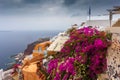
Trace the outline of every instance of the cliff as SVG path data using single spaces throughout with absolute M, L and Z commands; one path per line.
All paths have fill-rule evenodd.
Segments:
M 36 44 L 41 43 L 45 41 L 47 41 L 51 39 L 49 38 L 41 38 L 36 41 L 30 44 L 28 44 L 28 45 L 24 52 L 24 55 L 28 55 L 32 54 L 32 52 Z

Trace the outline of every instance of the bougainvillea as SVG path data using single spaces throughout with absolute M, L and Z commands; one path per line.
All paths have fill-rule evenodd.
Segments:
M 50 80 L 70 80 L 68 79 L 77 80 L 97 80 L 98 73 L 99 74 L 100 74 L 106 71 L 107 67 L 107 62 L 106 58 L 107 54 L 107 49 L 110 45 L 111 39 L 110 41 L 110 36 L 109 34 L 102 31 L 98 31 L 97 29 L 89 27 L 85 27 L 80 29 L 74 30 L 70 33 L 70 38 L 69 40 L 65 42 L 64 46 L 60 52 L 61 56 L 59 56 L 51 60 L 48 65 L 48 71 L 50 74 Z

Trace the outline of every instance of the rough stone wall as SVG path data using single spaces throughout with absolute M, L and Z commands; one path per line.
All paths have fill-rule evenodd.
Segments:
M 120 80 L 120 33 L 113 33 L 112 38 L 112 45 L 111 46 L 108 50 L 108 55 L 107 59 L 108 69 L 107 73 L 108 77 L 108 80 Z

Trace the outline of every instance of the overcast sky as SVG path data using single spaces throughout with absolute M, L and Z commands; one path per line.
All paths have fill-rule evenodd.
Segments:
M 105 10 L 111 8 L 114 6 L 120 6 L 120 0 L 0 0 L 0 30 L 64 30 L 71 26 L 71 25 L 77 23 L 79 26 L 81 22 L 86 20 L 88 15 L 88 9 L 90 5 L 91 7 L 92 12 L 92 16 L 96 16 L 104 14 L 108 14 L 109 13 Z

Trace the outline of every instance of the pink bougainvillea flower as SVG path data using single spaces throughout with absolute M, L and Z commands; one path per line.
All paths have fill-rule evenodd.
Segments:
M 60 80 L 60 74 L 58 73 L 56 73 L 56 77 L 55 75 L 54 80 Z
M 71 74 L 74 75 L 75 75 L 74 63 L 75 59 L 76 58 L 72 58 L 68 57 L 70 58 L 66 59 L 66 61 L 60 64 L 59 69 L 61 72 L 66 71 L 66 72 Z
M 93 80 L 97 80 L 97 75 L 102 73 L 107 70 L 107 58 L 106 60 L 107 53 L 107 49 L 110 45 L 110 37 L 108 38 L 106 33 L 102 31 L 99 31 L 95 28 L 89 27 L 86 27 L 82 28 L 72 31 L 69 36 L 70 37 L 68 41 L 66 41 L 63 47 L 60 52 L 61 55 L 64 55 L 64 57 L 59 57 L 56 59 L 50 60 L 50 61 L 48 65 L 48 72 L 52 77 L 54 80 L 70 80 L 68 79 L 77 75 L 79 80 L 88 80 L 86 79 Z M 88 74 L 85 74 L 86 73 Z
M 48 73 L 51 73 L 52 70 L 57 68 L 58 64 L 58 59 L 54 59 L 50 61 L 48 65 Z

